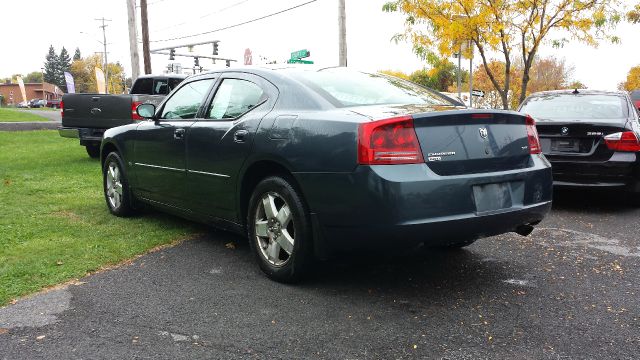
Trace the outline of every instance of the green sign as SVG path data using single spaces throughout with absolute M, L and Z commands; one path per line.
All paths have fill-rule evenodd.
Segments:
M 295 51 L 291 53 L 291 59 L 298 59 L 310 57 L 310 51 L 306 49 L 301 50 Z
M 291 59 L 290 59 L 286 61 L 288 62 L 286 63 L 293 64 L 314 64 L 314 62 L 310 60 Z

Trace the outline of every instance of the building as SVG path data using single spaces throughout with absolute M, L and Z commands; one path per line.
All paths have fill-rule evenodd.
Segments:
M 64 92 L 54 84 L 44 83 L 44 92 L 43 89 L 43 83 L 27 83 L 25 84 L 26 101 L 33 99 L 60 100 Z M 0 84 L 0 95 L 2 95 L 4 99 L 4 103 L 8 105 L 15 105 L 21 102 L 25 101 L 22 97 L 19 85 L 16 83 L 6 83 L 4 84 Z

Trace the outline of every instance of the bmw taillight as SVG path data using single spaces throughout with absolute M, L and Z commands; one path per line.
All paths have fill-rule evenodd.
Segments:
M 376 164 L 410 164 L 423 163 L 424 161 L 411 116 L 402 116 L 393 118 L 381 120 L 360 124 L 359 128 L 358 149 L 358 160 L 359 164 L 373 165 Z
M 608 148 L 614 151 L 627 152 L 640 152 L 640 142 L 636 134 L 632 131 L 625 132 L 620 132 L 608 135 L 604 137 L 605 142 Z
M 64 103 L 61 99 L 59 106 L 60 106 L 60 113 L 61 117 L 64 117 Z
M 537 154 L 541 153 L 541 147 L 535 121 L 532 117 L 526 115 L 526 128 L 529 146 L 530 154 Z
M 143 102 L 134 101 L 132 102 L 131 111 L 131 119 L 134 121 L 140 121 L 145 119 L 137 114 L 137 107 Z

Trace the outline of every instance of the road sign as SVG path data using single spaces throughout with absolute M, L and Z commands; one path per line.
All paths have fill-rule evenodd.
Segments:
M 287 63 L 292 64 L 314 64 L 314 61 L 308 60 L 293 59 L 289 59 L 288 61 L 287 59 Z
M 291 53 L 291 59 L 298 59 L 310 57 L 310 51 L 306 49 L 301 50 L 295 51 Z
M 246 48 L 244 54 L 244 65 L 252 65 L 252 53 L 250 49 L 248 48 Z

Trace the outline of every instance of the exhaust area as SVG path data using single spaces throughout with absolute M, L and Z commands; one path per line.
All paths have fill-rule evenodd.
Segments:
M 533 226 L 529 224 L 525 224 L 517 227 L 515 230 L 516 233 L 522 236 L 528 236 L 534 230 L 534 226 Z

